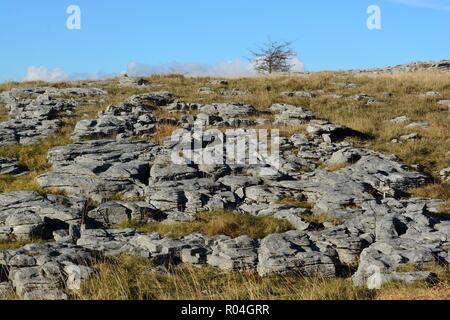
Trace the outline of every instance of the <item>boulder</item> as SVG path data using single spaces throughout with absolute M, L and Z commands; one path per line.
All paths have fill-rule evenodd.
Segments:
M 144 223 L 152 221 L 161 221 L 165 216 L 153 206 L 144 202 L 133 202 L 111 201 L 102 204 L 98 207 L 88 213 L 88 217 L 103 226 L 108 226 L 108 227 L 129 222 L 139 222 Z
M 70 223 L 80 223 L 82 213 L 86 204 L 86 200 L 82 198 L 50 195 L 44 195 L 34 192 L 16 192 L 0 194 L 0 238 L 6 239 L 12 236 L 21 239 L 28 239 L 39 238 L 48 239 L 51 235 L 52 231 L 64 228 L 68 228 Z
M 336 275 L 336 268 L 337 254 L 335 250 L 325 244 L 319 242 L 315 242 L 307 233 L 299 231 L 292 231 L 282 234 L 274 234 L 268 236 L 262 240 L 258 253 L 258 264 L 257 269 L 260 276 L 266 276 L 280 274 L 298 274 L 310 276 L 315 275 L 326 277 L 332 277 Z
M 144 188 L 149 178 L 150 173 L 149 164 L 155 157 L 159 149 L 156 145 L 140 141 L 119 141 L 103 140 L 101 141 L 91 141 L 73 144 L 55 148 L 49 151 L 48 159 L 52 166 L 51 171 L 38 177 L 37 181 L 43 187 L 62 190 L 70 194 L 80 194 L 100 202 L 121 193 L 124 197 L 135 198 L 144 195 Z
M 69 298 L 64 291 L 65 283 L 69 280 L 70 287 L 74 289 L 79 289 L 73 286 L 74 282 L 80 281 L 87 276 L 88 266 L 95 260 L 95 255 L 85 249 L 66 244 L 47 243 L 49 244 L 31 244 L 19 249 L 0 252 L 0 265 L 7 268 L 9 282 L 17 295 L 26 300 L 65 300 Z M 74 272 L 68 273 L 69 265 Z M 79 271 L 79 277 L 73 273 Z
M 228 104 L 225 103 L 221 104 L 216 104 L 204 105 L 199 107 L 199 111 L 208 115 L 215 116 L 219 116 L 226 119 L 233 118 L 240 118 L 248 116 L 251 116 L 255 114 L 256 110 L 253 106 L 242 104 Z
M 219 241 L 212 246 L 212 253 L 207 258 L 207 263 L 212 266 L 225 270 L 241 270 L 254 269 L 257 264 L 257 248 L 258 242 L 246 236 L 242 236 L 235 239 L 228 239 L 221 241 Z

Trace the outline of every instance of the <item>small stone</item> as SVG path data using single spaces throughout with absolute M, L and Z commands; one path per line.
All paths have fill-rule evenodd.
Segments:
M 446 168 L 440 171 L 440 175 L 444 181 L 445 180 L 450 181 L 450 167 Z
M 439 105 L 444 107 L 446 111 L 447 110 L 450 111 L 450 100 L 440 100 L 438 103 Z
M 396 118 L 395 118 L 389 121 L 392 123 L 395 124 L 405 124 L 410 122 L 410 118 L 409 118 L 406 116 L 401 116 Z
M 419 281 L 423 281 L 429 283 L 434 283 L 438 280 L 436 274 L 429 272 L 393 272 L 395 273 L 388 274 L 376 273 L 369 277 L 367 281 L 367 288 L 371 290 L 377 290 L 381 289 L 383 285 L 393 281 L 406 283 L 409 284 Z
M 425 129 L 429 127 L 430 127 L 430 125 L 429 123 L 425 121 L 420 121 L 422 122 L 414 122 L 406 126 L 406 128 L 413 129 Z
M 417 140 L 421 138 L 420 137 L 418 133 L 410 133 L 412 134 L 403 135 L 399 137 L 399 140 L 404 142 L 407 141 Z

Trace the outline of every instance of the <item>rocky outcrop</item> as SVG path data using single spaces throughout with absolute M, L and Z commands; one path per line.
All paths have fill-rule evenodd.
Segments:
M 400 73 L 423 72 L 430 72 L 437 71 L 450 72 L 450 60 L 440 60 L 438 61 L 415 62 L 399 65 L 382 68 L 371 69 L 359 70 L 355 71 L 355 72 L 384 74 L 382 73 L 395 74 Z
M 35 192 L 21 191 L 23 192 L 16 192 L 0 194 L 0 240 L 19 239 L 29 239 L 40 238 L 47 239 L 51 238 L 51 232 L 60 229 L 68 229 L 70 224 L 81 224 L 82 213 L 86 204 L 86 199 L 77 197 L 68 197 L 52 195 L 42 195 Z
M 80 194 L 101 202 L 122 193 L 123 197 L 136 198 L 144 195 L 144 190 L 149 178 L 149 165 L 158 152 L 159 147 L 150 143 L 135 141 L 125 141 L 121 142 L 102 140 L 74 144 L 55 148 L 49 152 L 48 158 L 53 167 L 51 171 L 38 177 L 37 181 L 43 188 L 53 188 L 73 194 Z
M 83 120 L 77 123 L 72 136 L 75 141 L 91 140 L 120 137 L 120 139 L 135 137 L 148 137 L 156 130 L 156 120 L 152 110 L 158 106 L 167 104 L 172 101 L 172 93 L 162 92 L 160 93 L 149 93 L 130 97 L 126 102 L 117 106 L 109 106 L 106 110 L 101 112 L 98 119 Z
M 276 103 L 264 115 L 250 105 L 232 103 L 206 104 L 175 101 L 171 93 L 153 92 L 134 96 L 99 113 L 98 119 L 78 121 L 72 136 L 74 143 L 53 148 L 47 153 L 51 169 L 37 178 L 39 186 L 67 195 L 47 195 L 26 191 L 0 194 L 0 240 L 40 238 L 54 242 L 0 252 L 0 264 L 6 271 L 0 281 L 0 293 L 14 291 L 22 297 L 32 299 L 68 299 L 63 288 L 74 289 L 93 272 L 92 265 L 98 257 L 126 254 L 146 258 L 156 266 L 183 262 L 199 266 L 208 265 L 225 270 L 254 270 L 261 276 L 288 274 L 329 277 L 340 276 L 344 265 L 359 265 L 353 279 L 355 286 L 378 288 L 388 281 L 433 281 L 436 275 L 425 272 L 400 272 L 404 264 L 449 263 L 450 227 L 448 216 L 439 215 L 442 202 L 434 199 L 408 198 L 407 190 L 430 182 L 427 176 L 404 165 L 395 157 L 354 146 L 348 137 L 364 137 L 361 133 L 325 120 L 315 119 L 315 113 L 303 107 Z M 284 220 L 290 223 L 292 230 L 258 239 L 242 236 L 235 238 L 223 235 L 208 236 L 197 234 L 176 238 L 153 234 L 139 234 L 133 229 L 113 229 L 128 223 L 170 223 L 195 221 L 197 213 L 225 211 Z M 197 129 L 268 124 L 297 127 L 303 132 L 287 137 L 278 137 L 279 160 L 274 162 L 272 157 L 256 150 L 258 162 L 232 161 L 225 152 L 217 163 L 197 162 L 198 155 L 210 159 L 212 147 L 218 142 L 213 133 L 202 137 Z M 58 128 L 59 116 L 70 113 L 78 104 L 77 100 L 59 98 L 60 89 L 42 88 L 1 94 L 2 99 L 8 104 L 12 120 L 2 124 L 7 129 L 13 123 L 39 121 Z M 167 118 L 158 119 L 158 112 L 177 115 L 171 124 L 182 126 L 191 138 L 174 142 L 169 136 L 159 145 L 146 141 Z M 29 141 L 54 133 L 53 129 L 35 131 L 14 125 L 16 131 L 0 130 L 5 144 Z M 0 174 L 22 174 L 16 159 L 0 159 Z M 225 143 L 246 140 L 252 130 L 242 128 L 222 138 Z M 102 95 L 100 90 L 71 89 L 65 93 L 75 96 Z M 248 155 L 258 144 L 247 142 L 241 146 Z M 394 124 L 408 124 L 410 120 L 401 116 L 392 120 Z M 352 98 L 368 103 L 371 97 L 360 95 Z M 179 151 L 186 146 L 194 147 L 190 152 Z M 441 173 L 443 179 L 449 178 L 445 168 Z M 183 161 L 173 162 L 174 153 Z M 309 96 L 300 92 L 288 96 Z M 30 101 L 23 101 L 22 94 L 28 95 Z
M 6 267 L 9 271 L 8 278 L 10 285 L 6 290 L 14 290 L 17 295 L 27 300 L 66 300 L 68 297 L 63 288 L 75 290 L 79 289 L 82 280 L 86 279 L 94 272 L 89 266 L 95 259 L 95 255 L 85 249 L 68 244 L 54 244 L 29 244 L 18 250 L 12 250 L 0 251 L 0 267 Z
M 263 239 L 258 253 L 258 273 L 262 276 L 277 274 L 300 274 L 310 276 L 318 275 L 326 277 L 331 277 L 336 276 L 337 253 L 332 247 L 319 241 L 315 241 L 314 236 L 301 232 L 288 232 L 284 234 L 277 234 L 271 235 Z
M 12 145 L 17 143 L 27 145 L 36 143 L 41 139 L 50 137 L 56 134 L 62 125 L 61 117 L 70 115 L 72 111 L 82 102 L 72 99 L 59 98 L 60 96 L 71 95 L 76 97 L 97 96 L 106 95 L 105 91 L 94 88 L 70 88 L 66 89 L 46 88 L 33 88 L 31 89 L 15 89 L 0 93 L 0 101 L 6 104 L 6 107 L 9 111 L 9 120 L 0 123 L 0 146 Z
M 300 125 L 304 124 L 315 117 L 314 113 L 301 107 L 283 104 L 276 104 L 271 106 L 271 111 L 275 113 L 280 113 L 275 116 L 275 125 L 289 126 L 293 126 Z
M 153 206 L 145 202 L 134 202 L 114 201 L 110 201 L 101 204 L 100 206 L 92 210 L 87 214 L 87 218 L 92 220 L 104 227 L 110 227 L 130 222 L 143 223 L 158 221 L 161 221 L 168 216 L 158 210 Z

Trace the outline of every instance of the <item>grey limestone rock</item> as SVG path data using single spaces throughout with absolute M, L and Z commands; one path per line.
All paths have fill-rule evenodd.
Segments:
M 16 159 L 10 158 L 0 158 L 0 176 L 3 175 L 11 175 L 15 176 L 20 175 L 28 171 L 28 169 L 19 163 Z
M 316 242 L 305 232 L 292 231 L 282 234 L 274 234 L 267 237 L 262 240 L 258 253 L 258 272 L 261 276 L 265 276 L 277 274 L 289 274 L 318 275 L 326 277 L 332 277 L 336 275 L 337 252 L 330 246 Z
M 218 241 L 212 246 L 212 253 L 207 258 L 207 263 L 212 266 L 225 270 L 239 270 L 254 269 L 257 264 L 257 248 L 258 242 L 246 236 L 242 236 L 234 239 L 229 239 Z

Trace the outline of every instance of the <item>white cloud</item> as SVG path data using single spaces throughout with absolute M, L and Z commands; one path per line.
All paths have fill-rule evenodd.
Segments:
M 69 78 L 69 80 L 77 81 L 80 80 L 99 80 L 111 78 L 116 76 L 116 74 L 100 72 L 96 73 L 78 73 L 70 74 L 68 78 Z
M 188 63 L 180 62 L 172 62 L 156 65 L 152 65 L 136 62 L 130 62 L 127 67 L 126 73 L 130 76 L 146 76 L 154 74 L 161 74 L 178 73 L 190 76 L 217 76 L 228 77 L 251 76 L 257 75 L 251 62 L 240 59 L 222 61 L 215 64 Z M 29 66 L 23 81 L 36 81 L 40 80 L 50 82 L 74 80 L 95 80 L 104 79 L 116 76 L 115 74 L 101 73 L 80 73 L 68 74 L 61 68 L 52 69 L 42 66 L 39 67 Z M 290 62 L 293 67 L 293 72 L 300 72 L 304 71 L 304 64 L 297 56 Z
M 40 80 L 44 81 L 53 82 L 66 80 L 68 77 L 64 70 L 59 68 L 51 69 L 42 66 L 38 67 L 31 66 L 27 68 L 27 72 L 26 75 L 23 80 L 26 81 L 36 81 Z
M 27 68 L 27 72 L 22 81 L 39 81 L 54 82 L 72 80 L 95 80 L 104 79 L 115 76 L 114 74 L 100 73 L 81 73 L 67 74 L 62 68 L 58 68 L 52 69 L 42 66 L 38 67 L 31 66 Z
M 450 1 L 446 0 L 390 0 L 390 2 L 411 6 L 425 8 L 437 10 L 442 11 L 446 11 L 450 12 Z
M 170 62 L 157 65 L 150 65 L 137 62 L 129 62 L 127 69 L 127 74 L 131 76 L 145 76 L 153 74 L 161 74 L 176 73 L 185 74 L 191 76 L 226 76 L 230 77 L 239 76 L 245 76 L 254 75 L 255 73 L 252 67 L 251 63 L 243 61 L 239 58 L 234 60 L 230 60 L 224 61 L 214 64 L 188 63 L 180 62 Z
M 156 65 L 150 65 L 137 62 L 129 62 L 127 70 L 127 74 L 131 76 L 146 76 L 154 74 L 159 74 L 178 73 L 193 76 L 220 76 L 227 77 L 250 76 L 256 75 L 252 62 L 244 61 L 240 59 L 236 59 L 232 60 L 228 60 L 219 62 L 215 64 L 186 63 L 180 62 L 173 62 Z M 290 62 L 294 66 L 292 71 L 299 72 L 304 71 L 304 63 L 297 57 Z
M 297 57 L 296 57 L 291 60 L 292 70 L 294 72 L 301 72 L 305 71 L 305 67 L 304 62 Z

